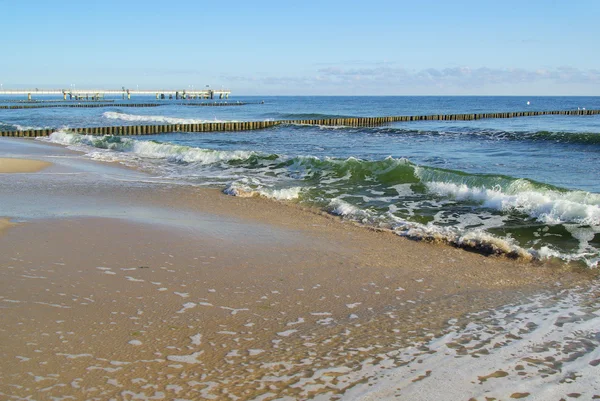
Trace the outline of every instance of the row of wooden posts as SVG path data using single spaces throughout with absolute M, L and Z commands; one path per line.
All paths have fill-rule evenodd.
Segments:
M 135 107 L 139 108 L 152 107 L 156 107 L 166 105 L 171 105 L 175 104 L 187 106 L 238 106 L 248 104 L 241 102 L 206 102 L 202 103 L 79 103 L 75 104 L 71 103 L 55 104 L 29 104 L 7 105 L 0 105 L 0 109 L 25 109 L 48 108 L 90 108 L 113 107 Z
M 60 130 L 64 132 L 91 135 L 113 135 L 120 136 L 143 135 L 149 135 L 178 132 L 208 132 L 231 131 L 243 131 L 268 128 L 283 123 L 280 121 L 254 121 L 250 122 L 220 122 L 208 123 L 186 124 L 148 125 L 115 126 L 103 127 L 69 128 Z M 0 132 L 0 136 L 21 137 L 31 137 L 48 136 L 53 132 L 58 131 L 55 129 L 42 129 L 38 130 L 6 131 Z
M 334 126 L 367 127 L 379 126 L 395 122 L 438 120 L 462 121 L 495 118 L 511 118 L 547 115 L 600 115 L 600 110 L 571 110 L 569 111 L 538 111 L 520 112 L 440 115 L 406 116 L 372 117 L 338 118 L 332 119 L 261 121 L 231 122 L 213 122 L 190 124 L 142 125 L 72 128 L 63 129 L 63 131 L 80 134 L 97 135 L 148 135 L 177 132 L 208 132 L 231 131 L 244 131 L 262 129 L 284 124 L 311 125 Z M 38 130 L 6 131 L 0 132 L 0 136 L 7 137 L 31 137 L 48 136 L 57 129 L 40 129 Z

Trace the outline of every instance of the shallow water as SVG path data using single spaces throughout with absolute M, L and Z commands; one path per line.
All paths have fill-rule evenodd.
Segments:
M 593 399 L 600 397 L 600 383 L 597 379 L 600 366 L 600 333 L 598 329 L 600 321 L 600 303 L 598 282 L 589 288 L 559 291 L 555 294 L 539 295 L 525 302 L 474 314 L 448 322 L 449 326 L 440 337 L 386 354 L 378 364 L 364 363 L 362 377 L 369 378 L 346 393 L 342 399 L 365 401 L 391 399 L 429 400 L 442 398 L 447 399 L 512 399 L 543 400 L 572 398 Z

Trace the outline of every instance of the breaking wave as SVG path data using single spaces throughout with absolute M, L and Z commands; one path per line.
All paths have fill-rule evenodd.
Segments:
M 600 236 L 600 194 L 569 190 L 525 179 L 499 175 L 485 175 L 416 165 L 409 160 L 389 157 L 379 160 L 367 160 L 355 158 L 321 158 L 310 156 L 289 156 L 242 150 L 224 151 L 113 136 L 90 136 L 57 131 L 48 140 L 84 150 L 92 157 L 129 163 L 153 162 L 151 168 L 165 176 L 181 178 L 205 185 L 220 185 L 227 194 L 244 197 L 257 196 L 306 203 L 358 223 L 392 230 L 398 234 L 409 238 L 440 242 L 489 254 L 500 254 L 528 259 L 559 258 L 565 260 L 581 260 L 592 266 L 597 265 L 600 258 L 598 243 Z
M 0 121 L 0 131 L 19 131 L 30 130 L 45 129 L 50 127 L 32 126 L 28 126 Z
M 137 115 L 118 112 L 108 111 L 102 114 L 103 117 L 108 119 L 125 121 L 132 122 L 149 122 L 153 123 L 174 124 L 194 124 L 212 122 L 222 122 L 219 120 L 207 120 L 199 119 L 183 118 L 179 118 L 163 116 L 141 115 Z
M 181 163 L 190 163 L 209 164 L 226 161 L 235 160 L 245 160 L 251 157 L 255 152 L 243 151 L 221 151 L 191 147 L 153 141 L 139 141 L 127 138 L 116 136 L 101 136 L 83 135 L 73 134 L 60 131 L 51 134 L 49 138 L 51 142 L 67 145 L 86 145 L 90 147 L 125 153 L 129 153 L 141 158 L 160 159 L 164 159 L 170 162 Z
M 317 120 L 322 119 L 345 118 L 350 118 L 355 116 L 332 114 L 310 113 L 270 113 L 265 115 L 266 116 L 278 120 Z

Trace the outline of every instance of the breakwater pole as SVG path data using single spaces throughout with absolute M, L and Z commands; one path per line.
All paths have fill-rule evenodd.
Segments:
M 378 117 L 356 117 L 314 120 L 285 120 L 280 122 L 285 123 L 307 125 L 340 126 L 361 127 L 374 127 L 396 122 L 429 121 L 468 121 L 485 119 L 531 117 L 533 116 L 556 115 L 581 116 L 597 115 L 600 114 L 600 110 L 561 110 L 559 111 L 538 111 L 516 112 L 490 113 L 473 113 L 459 114 L 437 115 L 396 116 Z
M 512 118 L 547 115 L 587 116 L 600 114 L 600 110 L 568 110 L 566 111 L 539 111 L 471 114 L 435 115 L 411 116 L 367 117 L 358 117 L 308 120 L 249 121 L 243 122 L 211 122 L 191 124 L 145 125 L 74 128 L 62 129 L 66 132 L 90 135 L 115 135 L 119 136 L 150 135 L 178 132 L 192 133 L 197 132 L 212 132 L 245 131 L 269 128 L 280 125 L 290 124 L 305 125 L 364 127 L 373 127 L 380 126 L 395 122 L 424 121 L 466 121 L 496 118 Z M 31 137 L 48 136 L 57 129 L 42 129 L 38 130 L 8 131 L 0 132 L 1 137 Z
M 105 127 L 97 127 L 75 128 L 61 129 L 62 132 L 90 135 L 107 135 L 122 136 L 151 135 L 180 132 L 214 132 L 237 131 L 245 131 L 269 128 L 281 124 L 281 121 L 254 121 L 250 122 L 220 122 L 208 123 L 186 124 L 148 125 L 115 126 Z M 8 131 L 0 131 L 0 136 L 5 137 L 39 137 L 48 136 L 53 132 L 58 131 L 55 129 L 42 129 L 38 130 Z

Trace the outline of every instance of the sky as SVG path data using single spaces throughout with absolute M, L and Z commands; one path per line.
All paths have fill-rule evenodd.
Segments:
M 94 1 L 0 0 L 0 82 L 3 88 L 78 88 L 183 89 L 206 87 L 230 89 L 234 95 L 600 95 L 600 23 L 600 0 L 477 0 L 453 0 L 388 1 L 378 0 L 264 1 L 148 0 Z

